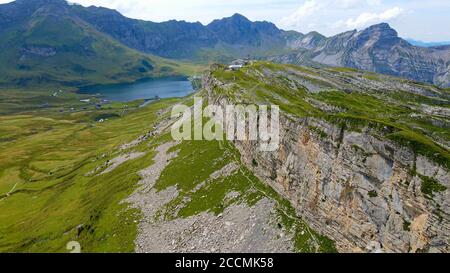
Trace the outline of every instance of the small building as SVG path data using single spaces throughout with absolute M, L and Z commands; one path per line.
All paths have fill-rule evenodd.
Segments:
M 237 59 L 233 61 L 232 61 L 230 65 L 229 64 L 228 69 L 233 70 L 238 70 L 242 68 L 247 65 L 251 64 L 251 63 L 250 59 Z
M 242 65 L 230 65 L 228 68 L 231 70 L 235 71 L 240 69 L 244 66 Z

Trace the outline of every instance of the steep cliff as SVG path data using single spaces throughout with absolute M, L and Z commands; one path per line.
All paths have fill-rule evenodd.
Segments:
M 376 75 L 369 77 L 362 72 L 350 71 L 331 74 L 327 71 L 257 63 L 238 72 L 227 72 L 216 66 L 205 79 L 204 85 L 209 92 L 210 103 L 225 105 L 232 103 L 249 103 L 278 104 L 282 108 L 280 149 L 275 152 L 260 152 L 258 142 L 234 142 L 246 164 L 256 175 L 290 200 L 299 215 L 317 230 L 335 240 L 340 251 L 349 252 L 450 252 L 450 182 L 448 149 L 443 146 L 448 143 L 448 96 L 432 86 L 416 86 L 410 83 L 402 83 L 403 90 L 395 100 L 392 95 L 397 85 L 396 79 L 385 77 L 381 87 Z M 438 115 L 424 113 L 432 106 L 440 109 L 446 120 L 441 126 L 420 130 L 418 123 L 413 126 L 407 116 L 419 119 L 442 120 Z M 416 140 L 402 141 L 393 136 L 412 134 Z M 415 104 L 412 98 L 421 89 L 421 103 Z M 373 89 L 361 89 L 361 82 L 372 85 Z M 437 141 L 439 129 L 444 132 L 440 145 Z M 427 101 L 429 106 L 417 107 L 433 96 L 436 100 Z M 401 114 L 393 109 L 406 106 Z M 339 96 L 345 96 L 344 105 L 338 100 Z M 366 103 L 369 108 L 356 114 Z M 356 103 L 357 98 L 365 99 Z M 434 140 L 427 135 L 434 135 Z M 445 107 L 437 106 L 446 103 Z

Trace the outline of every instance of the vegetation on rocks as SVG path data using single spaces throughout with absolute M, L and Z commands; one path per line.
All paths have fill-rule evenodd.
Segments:
M 212 75 L 224 84 L 217 92 L 223 92 L 230 97 L 236 97 L 243 101 L 274 104 L 279 105 L 281 110 L 298 117 L 311 117 L 325 120 L 346 128 L 346 130 L 359 131 L 369 129 L 376 135 L 388 138 L 397 143 L 433 160 L 449 169 L 450 154 L 447 148 L 450 138 L 447 121 L 437 114 L 428 114 L 422 109 L 424 104 L 447 111 L 449 104 L 448 94 L 442 89 L 426 85 L 405 87 L 398 86 L 396 78 L 383 77 L 383 81 L 373 78 L 367 79 L 366 75 L 373 75 L 369 73 L 347 68 L 318 69 L 277 64 L 265 62 L 257 62 L 238 71 L 227 71 L 222 66 L 212 71 Z M 427 95 L 415 93 L 417 88 L 428 91 L 431 95 Z M 375 90 L 371 87 L 382 84 L 386 91 Z M 364 87 L 359 87 L 357 83 Z M 422 121 L 426 118 L 427 122 Z
M 138 225 L 141 215 L 140 211 L 123 202 L 135 190 L 141 178 L 138 172 L 153 164 L 154 150 L 160 144 L 172 140 L 168 134 L 157 135 L 124 150 L 120 146 L 154 130 L 154 126 L 168 115 L 160 113 L 181 100 L 171 99 L 157 102 L 142 108 L 138 107 L 139 103 L 114 103 L 102 110 L 87 109 L 61 113 L 56 106 L 28 112 L 12 113 L 1 117 L 1 140 L 2 155 L 0 159 L 0 210 L 4 212 L 0 217 L 0 252 L 67 252 L 66 244 L 71 241 L 80 242 L 83 252 L 134 252 Z M 164 170 L 156 185 L 159 191 L 176 185 L 179 195 L 168 204 L 160 208 L 161 214 L 165 219 L 185 218 L 208 212 L 218 215 L 230 206 L 242 203 L 252 206 L 263 198 L 276 201 L 277 212 L 273 217 L 274 224 L 280 221 L 283 230 L 292 236 L 295 250 L 301 252 L 329 252 L 336 251 L 333 242 L 308 227 L 306 223 L 297 217 L 293 208 L 271 188 L 261 182 L 240 163 L 240 155 L 230 142 L 188 141 L 173 147 L 179 153 Z M 117 156 L 133 152 L 145 153 L 140 157 L 126 161 L 107 172 L 103 172 Z M 240 167 L 228 177 L 208 178 L 215 172 L 234 161 Z M 113 117 L 102 123 L 96 121 L 99 116 Z M 76 96 L 66 98 L 67 102 L 73 103 L 78 101 Z M 238 197 L 230 198 L 230 193 L 239 193 Z

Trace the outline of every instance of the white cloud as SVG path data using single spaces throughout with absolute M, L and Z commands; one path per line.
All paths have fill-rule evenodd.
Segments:
M 331 3 L 333 8 L 346 9 L 354 9 L 363 7 L 368 6 L 376 6 L 381 5 L 382 1 L 380 0 L 332 0 Z
M 364 27 L 369 25 L 386 21 L 391 20 L 397 17 L 405 11 L 399 7 L 394 7 L 389 9 L 388 9 L 383 12 L 379 13 L 373 13 L 365 12 L 361 14 L 356 18 L 350 18 L 345 21 L 341 20 L 336 23 L 336 27 L 339 28 L 343 26 L 347 28 L 359 28 Z
M 292 16 L 295 17 L 300 18 L 312 15 L 315 12 L 321 8 L 321 4 L 316 0 L 308 0 L 301 6 L 298 9 Z
M 338 16 L 347 15 L 352 12 L 359 11 L 368 8 L 372 9 L 373 8 L 382 5 L 382 0 L 307 0 L 298 7 L 296 11 L 280 20 L 279 23 L 281 27 L 289 29 L 304 30 L 310 25 L 315 25 L 324 27 L 332 25 L 329 20 Z M 342 19 L 341 26 L 343 26 Z
M 316 0 L 308 0 L 302 5 L 292 14 L 291 15 L 281 19 L 281 24 L 284 26 L 291 27 L 295 26 L 294 27 L 308 19 L 308 17 L 312 15 L 323 7 L 323 5 Z

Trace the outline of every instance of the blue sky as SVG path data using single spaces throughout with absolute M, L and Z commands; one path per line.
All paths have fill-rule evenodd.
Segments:
M 313 0 L 163 0 L 70 0 L 86 6 L 91 5 L 102 6 L 116 9 L 128 17 L 157 21 L 163 21 L 171 19 L 184 20 L 193 22 L 198 21 L 206 24 L 214 19 L 229 16 L 237 12 L 242 14 L 253 20 L 265 20 L 273 22 L 282 29 L 292 29 L 304 32 L 315 30 L 328 36 L 352 29 L 360 29 L 376 23 L 387 22 L 397 30 L 402 37 L 426 41 L 450 41 L 450 0 Z M 9 0 L 0 0 L 0 2 L 12 2 Z

